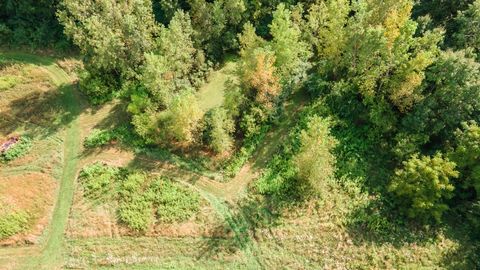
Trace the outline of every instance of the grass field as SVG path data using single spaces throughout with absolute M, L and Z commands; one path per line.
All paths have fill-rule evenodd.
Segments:
M 12 163 L 0 165 L 0 201 L 11 194 L 16 198 L 39 198 L 37 205 L 45 205 L 43 212 L 38 210 L 38 220 L 44 219 L 44 226 L 39 228 L 36 244 L 5 247 L 0 248 L 0 269 L 333 269 L 475 269 L 478 256 L 464 236 L 469 233 L 458 226 L 456 232 L 447 226 L 445 230 L 410 228 L 390 232 L 388 236 L 372 234 L 370 229 L 350 223 L 353 217 L 375 201 L 375 197 L 362 190 L 354 181 L 332 182 L 328 184 L 328 192 L 299 204 L 295 204 L 256 194 L 251 186 L 288 135 L 288 127 L 297 120 L 300 102 L 286 104 L 284 117 L 266 135 L 264 140 L 234 178 L 227 182 L 215 181 L 220 172 L 198 166 L 188 158 L 159 150 L 136 151 L 113 144 L 96 149 L 84 149 L 82 142 L 94 128 L 107 129 L 129 121 L 122 111 L 122 104 L 116 101 L 97 107 L 89 107 L 77 92 L 74 82 L 76 74 L 63 70 L 56 59 L 20 53 L 0 54 L 0 63 L 16 63 L 0 70 L 16 79 L 5 79 L 4 90 L 0 90 L 0 129 L 2 137 L 15 133 L 27 132 L 33 137 L 34 147 L 26 156 Z M 115 200 L 104 203 L 86 200 L 81 186 L 76 179 L 81 168 L 98 161 L 114 166 L 138 170 L 149 174 L 167 177 L 201 197 L 199 213 L 187 221 L 174 223 L 158 223 L 145 233 L 136 233 L 124 228 L 117 215 Z M 221 105 L 226 82 L 233 77 L 235 62 L 229 62 L 224 68 L 213 73 L 209 82 L 199 92 L 204 110 Z M 33 191 L 26 194 L 16 194 L 14 189 L 9 186 Z M 32 95 L 26 89 L 40 93 Z M 31 96 L 25 103 L 24 95 Z M 372 224 L 385 227 L 389 224 Z

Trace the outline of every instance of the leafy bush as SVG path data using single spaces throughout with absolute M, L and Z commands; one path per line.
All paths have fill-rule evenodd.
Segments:
M 128 227 L 138 232 L 145 231 L 153 223 L 152 206 L 153 203 L 152 198 L 152 194 L 149 192 L 145 192 L 148 186 L 147 177 L 144 173 L 134 172 L 127 176 L 125 180 L 120 184 L 119 193 L 119 204 L 118 213 L 120 221 L 124 222 Z
M 17 211 L 15 212 L 9 212 L 0 214 L 0 239 L 4 239 L 11 236 L 21 232 L 27 229 L 30 217 L 28 213 L 24 211 Z M 0 211 L 0 213 L 3 212 L 5 211 Z
M 119 141 L 124 145 L 134 147 L 142 147 L 146 145 L 143 139 L 133 132 L 129 126 L 125 125 L 109 130 L 104 130 L 94 129 L 90 134 L 84 141 L 84 147 L 89 148 L 94 148 L 103 146 L 108 144 L 115 140 Z
M 449 179 L 456 178 L 460 175 L 455 169 L 455 163 L 450 161 L 439 153 L 432 157 L 414 155 L 408 160 L 403 163 L 403 168 L 395 171 L 395 175 L 388 189 L 396 195 L 402 208 L 410 218 L 419 218 L 425 221 L 432 217 L 439 223 L 444 211 L 448 210 L 448 207 L 443 200 L 453 197 L 454 186 Z
M 182 186 L 167 179 L 158 179 L 152 183 L 151 188 L 153 195 L 154 203 L 157 208 L 157 216 L 160 221 L 169 223 L 174 222 L 179 222 L 187 220 L 197 212 L 198 212 L 200 200 L 199 195 Z
M 22 136 L 17 143 L 7 150 L 7 151 L 2 154 L 0 154 L 0 161 L 7 162 L 8 162 L 23 156 L 26 155 L 31 148 L 32 146 L 32 140 L 27 136 Z
M 90 134 L 84 141 L 84 146 L 87 148 L 93 148 L 105 145 L 109 143 L 116 138 L 115 134 L 112 131 L 108 130 L 102 130 L 94 129 Z
M 104 103 L 112 99 L 114 90 L 118 88 L 118 86 L 114 79 L 108 74 L 104 74 L 101 72 L 96 72 L 93 74 L 87 71 L 83 71 L 85 72 L 80 73 L 80 81 L 79 85 L 81 90 L 87 95 L 91 103 L 96 105 Z
M 0 78 L 0 91 L 7 90 L 13 87 L 17 84 L 17 77 L 9 75 L 2 75 Z
M 84 190 L 84 195 L 89 198 L 97 198 L 102 197 L 112 192 L 119 169 L 117 168 L 108 166 L 99 162 L 97 162 L 82 169 L 79 175 L 79 179 L 82 186 Z

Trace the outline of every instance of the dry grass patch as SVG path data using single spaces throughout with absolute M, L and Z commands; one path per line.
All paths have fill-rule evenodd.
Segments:
M 29 243 L 35 243 L 45 227 L 48 223 L 50 213 L 54 205 L 54 201 L 57 184 L 53 178 L 45 174 L 37 173 L 29 173 L 27 174 L 5 177 L 0 178 L 0 204 L 3 208 L 8 210 L 2 214 L 6 215 L 13 212 L 27 214 L 27 223 L 21 232 L 5 239 L 0 240 L 0 245 L 5 245 Z

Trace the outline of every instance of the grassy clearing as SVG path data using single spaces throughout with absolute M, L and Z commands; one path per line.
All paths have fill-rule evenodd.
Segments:
M 224 93 L 226 89 L 228 81 L 236 81 L 235 69 L 236 70 L 236 61 L 229 61 L 219 70 L 212 72 L 212 73 L 207 80 L 207 83 L 200 88 L 198 95 L 201 108 L 205 111 L 222 105 L 224 98 Z

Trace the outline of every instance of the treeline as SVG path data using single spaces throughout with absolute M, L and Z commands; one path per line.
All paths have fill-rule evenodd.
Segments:
M 380 193 L 393 209 L 417 221 L 440 222 L 445 212 L 452 207 L 460 209 L 463 216 L 480 226 L 480 0 L 422 1 L 415 5 L 412 0 L 320 0 L 314 1 L 186 0 L 137 0 L 133 1 L 97 0 L 64 0 L 60 1 L 37 1 L 29 13 L 23 13 L 18 1 L 5 1 L 0 12 L 0 33 L 5 41 L 22 43 L 16 28 L 24 30 L 23 39 L 32 41 L 44 34 L 43 27 L 51 27 L 50 36 L 60 28 L 83 55 L 85 70 L 81 75 L 80 86 L 93 103 L 101 103 L 118 96 L 127 101 L 134 129 L 148 144 L 185 148 L 202 145 L 219 153 L 236 151 L 239 145 L 255 140 L 282 115 L 281 105 L 298 91 L 307 91 L 310 96 L 305 115 L 292 130 L 291 139 L 270 165 L 270 169 L 259 182 L 258 189 L 265 194 L 286 194 L 309 189 L 343 169 L 334 160 L 343 158 L 341 150 L 335 150 L 335 132 L 352 132 L 351 136 L 361 136 L 374 152 L 365 154 L 378 165 L 374 191 Z M 195 93 L 211 69 L 232 53 L 239 56 L 238 83 L 232 83 L 226 93 L 224 106 L 206 112 L 201 109 Z M 37 16 L 42 23 L 29 23 Z M 63 40 L 55 34 L 51 39 Z M 39 11 L 46 8 L 45 16 Z

